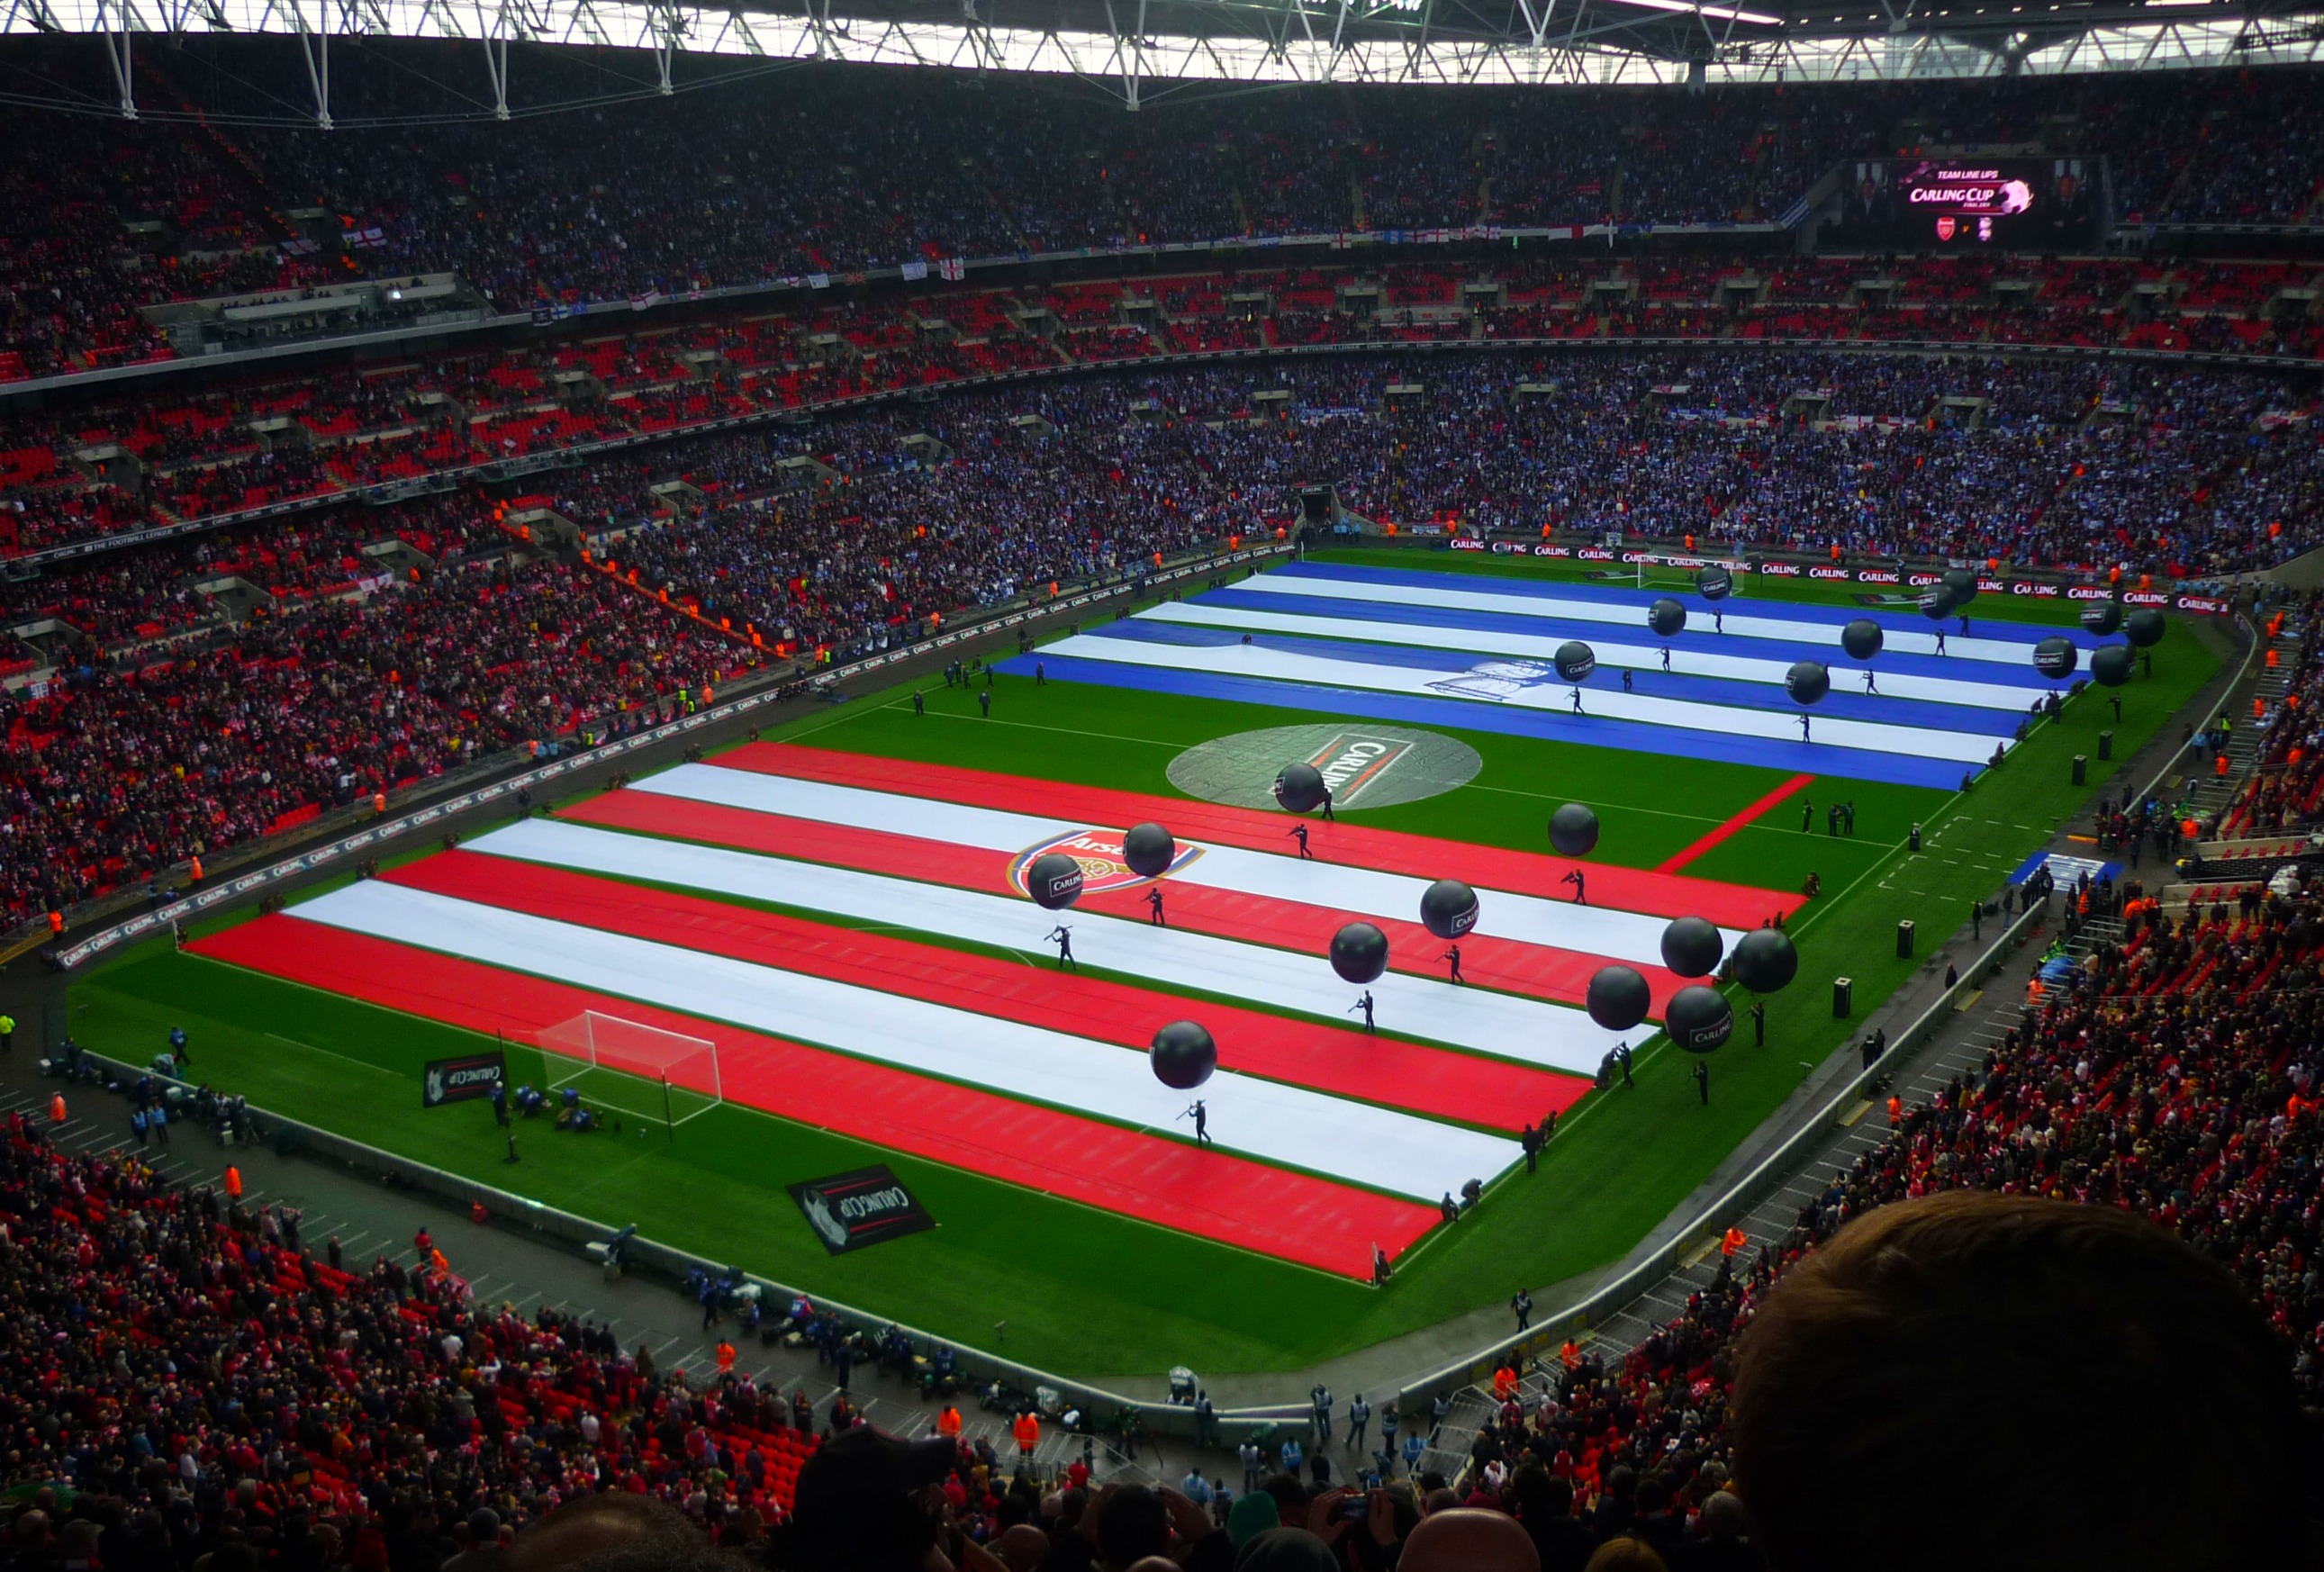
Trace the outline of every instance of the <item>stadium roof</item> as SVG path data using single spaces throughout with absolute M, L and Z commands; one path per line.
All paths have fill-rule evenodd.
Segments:
M 689 55 L 836 60 L 1066 74 L 1102 87 L 1133 108 L 1187 83 L 1750 83 L 2009 76 L 2314 62 L 2324 44 L 2324 10 L 2316 0 L 0 0 L 0 32 L 100 33 L 122 60 L 143 33 L 295 33 L 319 53 L 326 33 L 621 46 L 653 51 L 667 89 L 673 63 Z

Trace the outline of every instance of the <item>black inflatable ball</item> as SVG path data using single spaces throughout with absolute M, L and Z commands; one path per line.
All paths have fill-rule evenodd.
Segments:
M 1828 669 L 1819 662 L 1803 659 L 1794 664 L 1787 672 L 1784 680 L 1785 693 L 1794 702 L 1804 705 L 1815 705 L 1830 693 L 1831 684 Z
M 1447 878 L 1434 882 L 1424 892 L 1420 905 L 1421 919 L 1429 933 L 1441 940 L 1455 940 L 1468 933 L 1474 926 L 1480 915 L 1478 899 L 1472 888 L 1460 880 Z
M 1919 606 L 1923 615 L 1932 621 L 1942 621 L 1950 616 L 1956 608 L 1956 603 L 1950 586 L 1941 584 L 1929 586 L 1919 596 Z
M 1028 893 L 1037 904 L 1047 910 L 1063 910 L 1074 905 L 1083 890 L 1084 874 L 1078 860 L 1064 853 L 1052 851 L 1037 858 L 1027 870 L 1026 881 Z
M 1297 814 L 1312 811 L 1323 802 L 1326 787 L 1320 773 L 1313 765 L 1301 761 L 1286 765 L 1279 771 L 1273 788 L 1276 799 L 1285 810 Z
M 1687 1052 L 1707 1054 L 1728 1043 L 1734 1027 L 1733 1009 L 1728 998 L 1713 988 L 1697 984 L 1677 991 L 1665 1012 L 1664 1027 L 1673 1042 Z
M 1885 632 L 1879 624 L 1868 619 L 1858 619 L 1848 623 L 1841 631 L 1841 646 L 1849 657 L 1861 661 L 1868 661 L 1879 654 L 1885 646 Z
M 1585 642 L 1577 639 L 1563 642 L 1555 651 L 1552 661 L 1560 677 L 1566 682 L 1577 684 L 1589 676 L 1595 668 L 1594 650 Z
M 1163 1084 L 1185 1091 L 1203 1085 L 1217 1067 L 1217 1047 L 1210 1033 L 1196 1022 L 1180 1020 L 1163 1026 L 1153 1037 L 1149 1059 L 1155 1075 Z
M 2080 614 L 2080 624 L 2085 630 L 2100 636 L 2111 635 L 2121 627 L 2124 615 L 2123 607 L 2118 601 L 2110 599 L 2087 604 Z
M 2150 648 L 2162 640 L 2166 628 L 2166 619 L 2159 609 L 2146 607 L 2132 611 L 2126 620 L 2126 634 L 2131 644 L 2142 648 Z
M 1549 822 L 1548 833 L 1554 848 L 1563 855 L 1577 858 L 1586 856 L 1594 850 L 1600 837 L 1600 823 L 1593 811 L 1582 804 L 1568 803 L 1556 809 Z
M 1122 840 L 1124 860 L 1134 874 L 1146 878 L 1157 878 L 1168 869 L 1176 856 L 1176 849 L 1174 838 L 1167 830 L 1157 823 L 1143 823 L 1130 828 Z
M 1664 597 L 1654 602 L 1648 609 L 1647 622 L 1651 630 L 1659 637 L 1667 638 L 1674 636 L 1683 631 L 1686 623 L 1686 613 L 1683 603 L 1674 598 Z
M 1333 970 L 1344 982 L 1364 986 L 1378 979 L 1386 971 L 1389 951 L 1388 942 L 1383 931 L 1370 923 L 1359 921 L 1347 924 L 1335 933 L 1329 945 L 1329 960 Z
M 1610 964 L 1594 973 L 1587 985 L 1585 1005 L 1590 1018 L 1602 1029 L 1618 1032 L 1628 1032 L 1646 1019 L 1651 1006 L 1650 987 L 1641 973 L 1627 965 Z
M 2131 646 L 2125 644 L 2108 644 L 2093 652 L 2090 663 L 2091 677 L 2099 684 L 2110 687 L 2119 687 L 2128 681 L 2133 672 L 2135 657 Z
M 2078 665 L 2079 650 L 2070 641 L 2061 636 L 2052 636 L 2039 641 L 2034 650 L 2033 662 L 2038 671 L 2046 677 L 2055 680 L 2063 678 L 2072 674 Z
M 1764 927 L 1750 931 L 1738 941 L 1733 953 L 1734 977 L 1754 993 L 1772 993 L 1785 988 L 1796 976 L 1800 959 L 1793 941 L 1781 929 Z
M 1729 569 L 1722 567 L 1709 567 L 1699 571 L 1696 580 L 1697 591 L 1708 601 L 1716 602 L 1727 598 L 1732 591 L 1732 575 Z
M 1955 607 L 1964 607 L 1975 600 L 1978 592 L 1978 575 L 1973 568 L 1957 567 L 1947 571 L 1943 577 L 1944 584 L 1952 592 Z
M 1673 920 L 1666 927 L 1659 943 L 1665 966 L 1678 976 L 1692 978 L 1710 976 L 1718 967 L 1724 950 L 1724 938 L 1716 925 L 1700 916 L 1683 916 Z

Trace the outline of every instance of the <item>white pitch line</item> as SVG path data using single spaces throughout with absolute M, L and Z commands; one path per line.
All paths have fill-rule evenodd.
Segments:
M 376 1073 L 401 1079 L 398 1072 L 389 1071 L 377 1064 L 333 1051 L 324 1049 L 268 1031 L 265 1035 L 271 1039 L 309 1052 L 331 1057 Z

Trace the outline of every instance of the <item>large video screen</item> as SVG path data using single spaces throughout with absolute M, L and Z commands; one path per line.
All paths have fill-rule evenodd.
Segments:
M 1851 238 L 1904 251 L 2076 248 L 2099 241 L 2102 228 L 2097 161 L 2076 157 L 1901 158 L 1856 161 L 1844 202 L 1843 225 Z

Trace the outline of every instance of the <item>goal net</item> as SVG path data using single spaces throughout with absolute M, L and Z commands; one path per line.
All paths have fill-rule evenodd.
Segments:
M 1663 591 L 1675 594 L 1692 593 L 1697 588 L 1696 576 L 1692 571 L 1665 564 L 1650 564 L 1641 561 L 1635 565 L 1635 583 L 1637 588 Z M 1739 579 L 1736 587 L 1740 588 Z
M 591 1108 L 676 1126 L 709 1110 L 723 1101 L 716 1047 L 712 1042 L 595 1011 L 588 1011 L 536 1033 L 536 1042 L 543 1055 L 549 1091 L 560 1094 L 569 1087 Z

